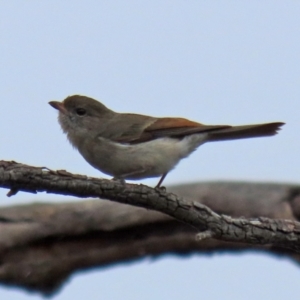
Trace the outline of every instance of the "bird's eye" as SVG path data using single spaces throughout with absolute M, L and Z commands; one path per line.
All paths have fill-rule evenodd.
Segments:
M 86 114 L 86 110 L 83 108 L 77 108 L 76 110 L 76 114 L 80 116 L 82 116 Z

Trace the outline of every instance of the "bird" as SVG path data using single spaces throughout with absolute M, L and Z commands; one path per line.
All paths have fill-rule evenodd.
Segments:
M 58 120 L 63 131 L 67 136 L 70 142 L 90 165 L 103 173 L 113 176 L 113 180 L 119 180 L 123 183 L 127 180 L 138 180 L 155 177 L 160 177 L 158 183 L 155 188 L 160 188 L 166 176 L 178 164 L 180 160 L 187 157 L 201 145 L 207 142 L 221 141 L 272 136 L 286 123 L 277 122 L 238 126 L 222 125 L 206 125 L 180 117 L 158 117 L 129 113 L 120 113 L 113 111 L 97 100 L 83 95 L 73 95 L 66 98 L 61 102 L 55 101 L 48 102 L 51 106 L 59 111 Z

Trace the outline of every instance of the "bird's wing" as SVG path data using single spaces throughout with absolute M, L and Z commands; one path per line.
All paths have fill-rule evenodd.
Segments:
M 224 129 L 230 128 L 232 126 L 224 125 L 205 125 L 182 118 L 161 118 L 157 119 L 152 119 L 150 124 L 146 124 L 147 127 L 141 128 L 140 124 L 132 124 L 130 130 L 123 133 L 123 134 L 114 140 L 121 143 L 127 143 L 132 144 L 150 141 L 158 138 L 167 137 L 180 138 L 186 135 L 197 133 L 206 133 L 219 130 Z

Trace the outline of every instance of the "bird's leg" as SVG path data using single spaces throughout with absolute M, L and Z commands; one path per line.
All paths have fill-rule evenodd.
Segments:
M 156 189 L 164 188 L 165 187 L 161 187 L 161 185 L 163 181 L 167 175 L 169 173 L 164 173 L 160 179 L 158 183 L 155 188 Z
M 145 172 L 145 170 L 144 169 L 140 169 L 142 170 L 135 171 L 128 173 L 118 176 L 113 177 L 112 180 L 119 181 L 122 183 L 120 184 L 124 184 L 126 183 L 125 178 L 132 177 L 130 176 L 141 174 Z

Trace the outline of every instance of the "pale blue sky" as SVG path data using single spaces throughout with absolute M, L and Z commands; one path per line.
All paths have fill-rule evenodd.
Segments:
M 78 93 L 94 97 L 116 111 L 149 114 L 157 116 L 179 116 L 209 124 L 242 124 L 273 121 L 283 121 L 287 123 L 279 135 L 271 138 L 208 144 L 200 148 L 168 175 L 164 185 L 205 180 L 232 180 L 300 182 L 299 163 L 300 138 L 299 133 L 300 83 L 300 2 L 296 1 L 129 1 L 36 1 L 1 1 L 0 6 L 0 33 L 1 41 L 0 70 L 1 112 L 0 124 L 1 132 L 0 159 L 10 160 L 99 177 L 103 175 L 88 165 L 68 143 L 56 120 L 57 113 L 46 103 L 51 100 L 61 100 L 67 96 Z M 190 258 L 164 257 L 153 262 L 145 261 L 102 270 L 76 274 L 55 298 L 60 300 L 89 298 L 98 299 L 164 299 L 172 295 L 173 299 L 199 299 L 263 299 L 267 296 L 273 299 L 294 298 L 299 294 L 300 268 L 286 259 L 279 259 L 257 253 L 239 255 L 194 256 Z M 7 191 L 0 190 L 1 206 L 34 201 L 61 201 L 64 197 L 43 194 L 33 195 L 21 193 L 9 199 L 5 196 Z M 0 287 L 0 299 L 41 299 L 25 293 Z M 153 186 L 156 179 L 142 181 Z

